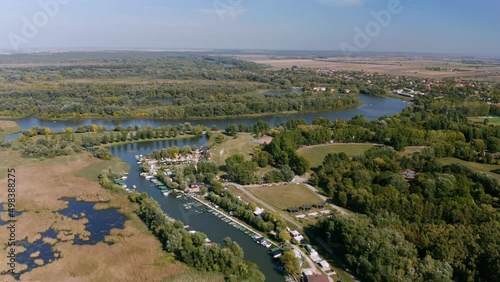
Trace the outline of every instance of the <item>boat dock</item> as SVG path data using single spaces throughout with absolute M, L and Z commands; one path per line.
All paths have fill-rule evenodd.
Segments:
M 196 197 L 189 195 L 192 199 L 196 200 L 200 204 L 205 205 L 205 210 L 211 213 L 223 221 L 246 234 L 258 243 L 268 248 L 274 245 L 278 248 L 278 245 L 264 238 L 261 234 L 245 224 L 241 223 L 225 213 L 218 210 L 207 203 Z M 263 238 L 259 242 L 254 239 L 256 238 Z

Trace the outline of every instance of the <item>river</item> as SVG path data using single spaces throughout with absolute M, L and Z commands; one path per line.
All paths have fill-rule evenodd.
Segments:
M 33 117 L 15 119 L 19 126 L 24 130 L 37 126 L 42 127 L 48 127 L 53 131 L 58 131 L 70 127 L 76 130 L 77 126 L 94 124 L 112 129 L 119 125 L 123 127 L 138 125 L 142 127 L 149 125 L 156 127 L 171 125 L 177 125 L 181 123 L 189 122 L 195 125 L 201 125 L 211 127 L 215 125 L 222 129 L 231 124 L 243 124 L 250 125 L 260 120 L 267 122 L 272 126 L 285 122 L 290 119 L 304 119 L 310 124 L 314 118 L 323 117 L 331 120 L 340 119 L 349 119 L 357 115 L 362 115 L 369 120 L 373 120 L 385 115 L 393 115 L 399 112 L 409 104 L 398 99 L 359 95 L 359 99 L 364 103 L 355 108 L 333 110 L 322 112 L 303 114 L 282 115 L 259 117 L 239 117 L 224 119 L 188 119 L 166 120 L 140 119 L 107 119 L 103 118 L 83 119 L 53 120 L 44 120 Z M 6 137 L 7 140 L 18 137 L 18 134 Z
M 225 237 L 230 237 L 243 248 L 246 259 L 257 264 L 266 277 L 266 281 L 283 281 L 284 279 L 276 269 L 265 248 L 253 242 L 251 238 L 209 213 L 197 214 L 192 210 L 184 209 L 181 201 L 172 196 L 164 197 L 159 190 L 151 186 L 151 182 L 147 181 L 139 176 L 139 169 L 134 155 L 141 154 L 145 155 L 155 150 L 172 146 L 200 146 L 208 141 L 205 137 L 196 138 L 180 140 L 169 140 L 145 142 L 112 146 L 108 149 L 113 155 L 121 158 L 129 164 L 131 168 L 126 184 L 130 187 L 136 184 L 138 192 L 145 192 L 159 202 L 162 208 L 168 215 L 189 225 L 195 230 L 205 233 L 213 241 L 220 244 Z M 97 124 L 109 128 L 113 128 L 119 125 L 123 127 L 130 125 L 151 126 L 156 127 L 170 125 L 178 125 L 179 123 L 190 122 L 195 125 L 211 126 L 216 125 L 222 128 L 232 123 L 250 125 L 259 120 L 263 120 L 273 125 L 279 124 L 293 118 L 305 119 L 310 124 L 315 117 L 324 117 L 332 120 L 339 119 L 348 119 L 358 115 L 362 115 L 369 120 L 374 120 L 385 115 L 393 115 L 403 110 L 408 104 L 402 100 L 396 99 L 360 95 L 363 104 L 356 108 L 348 109 L 342 109 L 320 113 L 288 115 L 284 116 L 273 116 L 258 118 L 242 118 L 210 120 L 170 120 L 166 121 L 137 119 L 129 120 L 94 119 L 54 121 L 42 120 L 32 117 L 15 120 L 24 131 L 34 126 L 48 127 L 53 131 L 59 130 L 69 127 L 75 128 L 81 125 Z M 16 135 L 11 135 L 8 139 L 16 138 Z

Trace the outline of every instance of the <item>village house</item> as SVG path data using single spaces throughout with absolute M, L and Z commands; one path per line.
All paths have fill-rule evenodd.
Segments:
M 402 176 L 408 181 L 414 180 L 417 174 L 415 171 L 408 169 L 406 169 L 406 170 L 402 172 Z
M 287 230 L 293 239 L 299 243 L 304 239 L 303 235 L 302 235 L 296 230 L 292 230 L 287 227 Z
M 323 274 L 313 274 L 309 275 L 304 275 L 304 281 L 307 282 L 330 282 L 330 281 L 327 275 Z
M 315 87 L 314 86 L 313 91 L 319 92 L 322 91 L 320 92 L 325 92 L 326 91 L 326 87 Z

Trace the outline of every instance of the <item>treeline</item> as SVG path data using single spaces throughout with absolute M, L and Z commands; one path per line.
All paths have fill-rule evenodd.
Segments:
M 256 71 L 261 69 L 265 66 L 254 63 L 230 58 L 215 57 L 205 58 L 200 56 L 168 57 L 155 56 L 151 58 L 150 54 L 143 54 L 135 57 L 123 55 L 110 59 L 102 58 L 82 58 L 78 61 L 67 59 L 64 65 L 52 65 L 45 60 L 46 65 L 25 67 L 1 68 L 0 75 L 5 82 L 12 83 L 22 82 L 27 83 L 50 81 L 57 81 L 65 79 L 127 79 L 134 78 L 167 79 L 196 79 L 219 80 L 240 79 L 246 76 L 238 71 Z M 59 60 L 55 55 L 50 55 L 55 61 Z M 16 58 L 16 64 L 23 58 Z M 30 64 L 38 59 L 34 57 Z
M 75 130 L 69 127 L 60 132 L 51 132 L 50 128 L 36 126 L 24 131 L 18 139 L 20 142 L 20 148 L 23 152 L 23 156 L 36 157 L 51 157 L 63 155 L 68 155 L 74 152 L 80 152 L 85 149 L 118 142 L 122 142 L 163 138 L 175 138 L 181 135 L 186 135 L 201 136 L 205 128 L 201 126 L 194 126 L 189 123 L 186 123 L 175 126 L 167 126 L 155 128 L 149 125 L 142 128 L 139 126 L 123 128 L 119 125 L 111 131 L 102 126 L 93 125 L 81 125 Z M 101 149 L 96 157 L 103 158 L 102 156 L 109 157 Z M 45 136 L 41 137 L 34 138 L 37 136 Z
M 21 135 L 20 140 L 22 141 L 11 147 L 15 150 L 20 150 L 22 155 L 22 156 L 32 158 L 50 158 L 58 156 L 69 155 L 82 152 L 83 149 L 81 141 L 75 140 L 75 135 L 58 135 L 46 136 L 39 138 L 35 140 L 25 138 L 25 135 Z
M 226 281 L 264 281 L 265 278 L 256 265 L 245 261 L 243 257 L 243 251 L 240 246 L 229 238 L 225 238 L 222 246 L 215 244 L 206 244 L 206 236 L 201 232 L 191 233 L 184 229 L 182 222 L 178 221 L 170 221 L 160 208 L 159 204 L 144 193 L 142 194 L 134 193 L 128 196 L 131 202 L 138 204 L 136 211 L 137 215 L 141 218 L 148 228 L 158 239 L 166 251 L 175 255 L 176 258 L 187 265 L 201 271 L 214 272 L 219 272 L 224 274 Z M 105 187 L 113 184 L 109 179 L 103 178 L 101 181 Z
M 400 279 L 406 280 L 408 268 L 407 262 L 412 260 L 413 268 L 417 267 L 417 261 L 408 257 L 401 258 L 394 254 L 405 254 L 411 249 L 411 257 L 416 256 L 414 248 L 424 263 L 427 255 L 437 260 L 450 264 L 453 268 L 453 276 L 460 281 L 498 281 L 500 271 L 500 254 L 498 250 L 500 234 L 499 212 L 500 185 L 496 180 L 482 173 L 476 173 L 458 164 L 441 166 L 431 150 L 426 150 L 420 154 L 401 156 L 389 147 L 372 148 L 362 155 L 350 158 L 344 153 L 327 155 L 323 163 L 310 179 L 311 184 L 318 186 L 339 205 L 358 212 L 373 216 L 389 213 L 395 215 L 388 218 L 378 218 L 379 221 L 391 221 L 391 226 L 371 227 L 366 232 L 365 227 L 376 223 L 367 221 L 356 224 L 336 217 L 328 225 L 322 224 L 323 231 L 329 233 L 332 240 L 344 244 L 346 257 L 350 263 L 365 279 L 373 281 L 394 281 L 384 278 L 384 273 L 390 274 L 384 264 L 394 271 L 399 270 L 406 275 Z M 405 239 L 410 243 L 398 244 L 401 246 L 408 245 L 407 251 L 392 251 L 397 237 L 402 243 Z M 417 176 L 401 174 L 405 169 L 411 169 L 417 172 Z M 428 280 L 425 273 L 420 273 L 417 280 Z M 376 259 L 369 260 L 375 253 L 369 254 L 376 249 Z M 361 234 L 351 238 L 346 237 L 354 234 Z M 369 243 L 375 239 L 380 242 Z M 364 226 L 357 229 L 360 223 Z M 360 236 L 366 237 L 363 242 Z M 436 261 L 430 265 L 438 265 Z
M 470 102 L 459 99 L 449 99 L 435 100 L 423 97 L 417 100 L 414 105 L 407 108 L 401 113 L 390 117 L 383 117 L 374 121 L 369 121 L 360 115 L 346 121 L 340 119 L 333 122 L 319 117 L 313 121 L 313 125 L 317 125 L 331 130 L 329 138 L 324 131 L 324 138 L 315 139 L 311 142 L 304 140 L 305 134 L 295 135 L 295 146 L 314 144 L 318 142 L 322 143 L 326 140 L 331 140 L 342 143 L 378 143 L 394 147 L 398 152 L 409 146 L 426 146 L 431 147 L 436 157 L 456 157 L 468 161 L 474 161 L 493 164 L 499 162 L 495 157 L 495 153 L 500 151 L 500 127 L 472 122 L 467 118 L 490 111 L 486 102 Z
M 142 85 L 98 84 L 66 84 L 61 86 L 48 88 L 38 87 L 16 91 L 4 91 L 0 93 L 4 102 L 0 106 L 0 114 L 7 116 L 20 116 L 33 115 L 50 118 L 73 117 L 89 117 L 96 116 L 120 118 L 161 118 L 166 119 L 200 117 L 235 116 L 242 115 L 272 113 L 292 111 L 307 111 L 337 108 L 356 105 L 360 102 L 355 96 L 311 95 L 275 96 L 243 95 L 258 89 L 258 85 L 229 82 L 214 84 L 196 82 L 192 83 Z
M 314 145 L 326 143 L 330 141 L 332 137 L 332 133 L 329 128 L 318 124 L 325 119 L 320 118 L 313 121 L 313 125 L 307 126 L 304 120 L 293 119 L 288 121 L 283 125 L 285 130 L 276 134 L 271 143 L 265 146 L 264 150 L 269 153 L 269 162 L 279 167 L 290 166 L 295 173 L 301 175 L 308 171 L 310 167 L 310 162 L 296 152 L 299 147 L 306 145 Z
M 334 215 L 328 219 L 320 219 L 315 229 L 319 234 L 326 234 L 326 238 L 332 243 L 339 244 L 347 262 L 361 279 L 368 281 L 405 281 L 409 282 L 424 281 L 453 281 L 452 276 L 453 272 L 452 268 L 448 263 L 437 260 L 428 255 L 421 259 L 415 245 L 407 241 L 402 233 L 393 228 L 393 224 L 398 224 L 398 218 L 386 213 L 374 215 L 372 219 L 365 216 L 357 216 L 353 218 L 340 215 Z

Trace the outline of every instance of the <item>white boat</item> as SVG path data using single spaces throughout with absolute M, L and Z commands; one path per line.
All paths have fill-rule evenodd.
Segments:
M 126 176 L 123 176 L 121 179 L 125 180 L 129 177 Z
M 133 189 L 136 189 L 137 188 L 136 185 L 133 185 Z
M 176 198 L 178 199 L 182 197 L 182 195 L 177 195 Z
M 262 245 L 267 248 L 271 247 L 272 245 L 269 241 L 265 240 L 264 239 L 261 243 L 261 245 Z
M 164 196 L 168 196 L 170 192 L 166 191 L 168 192 L 164 192 L 163 194 Z

